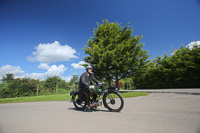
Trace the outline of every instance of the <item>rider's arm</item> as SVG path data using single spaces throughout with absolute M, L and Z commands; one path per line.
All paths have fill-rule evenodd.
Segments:
M 99 83 L 99 82 L 95 77 L 91 76 L 92 80 L 97 83 Z

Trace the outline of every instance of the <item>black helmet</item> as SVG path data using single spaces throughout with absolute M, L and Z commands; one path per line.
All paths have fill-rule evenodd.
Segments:
M 87 72 L 89 70 L 87 69 L 92 69 L 92 67 L 91 66 L 87 66 L 86 69 Z

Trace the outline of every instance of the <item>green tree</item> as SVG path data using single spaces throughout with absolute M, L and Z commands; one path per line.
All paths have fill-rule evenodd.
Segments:
M 149 63 L 144 71 L 137 71 L 137 76 L 132 79 L 135 81 L 136 88 L 196 88 L 200 87 L 199 83 L 200 79 L 200 45 L 196 45 L 192 47 L 194 48 L 184 47 L 182 45 L 182 47 L 174 51 L 171 56 L 167 56 L 166 53 L 164 57 L 159 56 Z
M 67 82 L 66 84 L 66 81 L 61 79 L 62 78 L 56 77 L 58 76 L 54 76 L 52 77 L 48 77 L 45 81 L 41 83 L 45 89 L 49 90 L 51 92 L 55 91 L 56 88 L 56 85 L 59 85 L 57 87 L 60 88 L 65 89 L 69 89 L 70 88 Z
M 71 86 L 74 82 L 76 85 L 79 81 L 79 76 L 77 75 L 73 75 L 73 76 L 69 83 L 70 83 Z
M 39 80 L 32 79 L 28 78 L 18 78 L 14 80 L 13 79 L 11 86 L 11 87 L 13 90 L 13 96 L 27 96 L 34 95 L 34 94 L 36 91 L 37 85 L 39 84 Z
M 26 78 L 16 78 L 18 79 L 14 79 L 6 83 L 1 84 L 0 93 L 0 97 L 4 98 L 11 97 L 12 97 L 29 96 L 34 95 L 36 91 L 37 85 L 38 83 L 39 85 L 39 80 L 32 79 Z
M 147 58 L 149 58 L 148 51 L 141 49 L 144 45 L 143 43 L 139 43 L 142 37 L 143 36 L 133 36 L 133 32 L 134 28 L 128 24 L 124 27 L 120 26 L 117 22 L 113 23 L 108 22 L 108 20 L 104 20 L 102 24 L 97 23 L 97 27 L 94 31 L 94 36 L 93 36 L 89 39 L 87 44 L 84 49 L 87 56 L 84 57 L 85 62 L 89 63 L 94 69 L 93 70 L 96 76 L 97 77 L 101 80 L 106 80 L 109 84 L 110 87 L 111 85 L 111 81 L 114 79 L 116 82 L 118 87 L 118 82 L 121 78 L 125 78 L 133 76 L 135 72 L 138 68 L 139 67 L 143 66 L 146 62 Z
M 45 88 L 52 92 L 53 91 L 55 90 L 57 84 L 61 82 L 61 78 L 57 77 L 58 76 L 54 76 L 52 77 L 48 77 L 45 82 L 44 85 Z
M 171 59 L 174 65 L 175 71 L 175 73 L 178 78 L 176 79 L 176 83 L 181 87 L 200 87 L 199 83 L 200 79 L 200 47 L 199 45 L 195 45 L 191 48 L 187 47 L 182 47 L 174 52 L 174 53 L 171 57 Z
M 72 88 L 73 87 L 78 88 L 79 78 L 79 76 L 77 75 L 73 75 L 72 79 L 69 81 L 69 86 L 70 84 Z
M 4 76 L 2 76 L 2 82 L 6 83 L 10 81 L 14 80 L 14 74 L 10 73 L 8 73 Z

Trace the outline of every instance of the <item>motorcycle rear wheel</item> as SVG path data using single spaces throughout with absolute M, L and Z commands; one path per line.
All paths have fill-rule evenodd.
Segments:
M 106 108 L 111 111 L 114 112 L 119 112 L 123 109 L 124 105 L 124 101 L 122 96 L 117 92 L 115 91 L 110 91 L 112 92 L 108 92 L 104 94 L 103 98 L 103 102 Z
M 77 93 L 72 96 L 74 106 L 79 110 L 84 110 L 86 106 L 86 101 L 84 100 L 80 100 L 79 97 L 80 93 Z

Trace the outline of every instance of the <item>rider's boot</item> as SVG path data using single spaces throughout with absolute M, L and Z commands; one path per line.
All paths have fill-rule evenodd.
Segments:
M 86 106 L 85 111 L 92 111 L 94 106 L 94 104 L 90 104 L 90 95 L 86 95 Z

